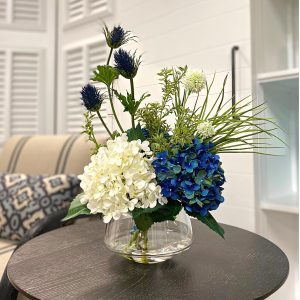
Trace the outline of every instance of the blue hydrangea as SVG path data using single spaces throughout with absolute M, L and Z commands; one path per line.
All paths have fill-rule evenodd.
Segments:
M 206 143 L 202 142 L 198 139 L 194 139 L 192 145 L 186 145 L 179 150 L 175 155 L 170 157 L 168 151 L 157 153 L 156 158 L 153 162 L 158 182 L 162 189 L 162 194 L 170 200 L 180 201 L 187 212 L 193 214 L 200 215 L 203 217 L 207 215 L 208 211 L 217 209 L 219 205 L 225 200 L 221 194 L 223 189 L 222 186 L 225 181 L 224 172 L 222 168 L 219 156 L 209 151 L 213 146 L 212 142 Z

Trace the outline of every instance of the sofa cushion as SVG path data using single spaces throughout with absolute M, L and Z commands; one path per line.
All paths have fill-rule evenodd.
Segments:
M 51 175 L 56 174 L 74 174 L 78 175 L 82 173 L 84 166 L 90 162 L 91 150 L 93 143 L 87 141 L 86 135 L 46 135 L 24 136 L 16 135 L 18 136 L 12 136 L 5 144 L 0 154 L 0 173 L 21 173 L 33 175 L 42 174 L 47 174 Z M 105 144 L 108 137 L 106 134 L 100 134 L 96 136 L 99 144 Z
M 0 174 L 0 237 L 12 240 L 21 240 L 32 227 L 39 221 L 49 215 L 63 208 L 67 207 L 80 190 L 78 177 L 61 174 L 60 175 L 44 176 L 40 175 L 36 176 L 31 176 L 23 174 Z

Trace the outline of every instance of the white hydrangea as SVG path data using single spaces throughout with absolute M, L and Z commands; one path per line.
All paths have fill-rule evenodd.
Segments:
M 128 142 L 126 134 L 123 135 L 107 142 L 107 146 L 99 149 L 98 153 L 92 156 L 90 164 L 84 168 L 84 173 L 79 176 L 83 193 L 80 200 L 82 204 L 86 204 L 93 214 L 99 213 L 103 213 L 104 222 L 108 223 L 112 218 L 116 220 L 120 218 L 121 214 L 132 210 L 136 207 L 145 208 L 152 207 L 156 207 L 157 201 L 162 204 L 168 202 L 161 194 L 161 188 L 157 183 L 155 179 L 156 176 L 152 164 L 153 160 L 148 141 L 141 142 L 140 140 Z
M 209 138 L 215 135 L 216 132 L 215 129 L 210 121 L 204 121 L 200 123 L 197 128 L 197 131 L 202 138 L 205 139 Z
M 199 92 L 205 87 L 206 83 L 206 78 L 203 72 L 196 70 L 188 70 L 183 80 L 183 84 L 186 90 L 190 91 L 192 93 L 197 93 Z

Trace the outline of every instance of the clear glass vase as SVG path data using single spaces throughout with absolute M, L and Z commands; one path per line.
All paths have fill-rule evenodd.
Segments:
M 130 214 L 123 214 L 119 220 L 113 220 L 106 225 L 105 238 L 105 244 L 110 250 L 119 254 L 128 259 L 139 263 L 150 264 L 161 262 L 166 260 L 188 249 L 192 242 L 192 228 L 190 218 L 183 209 L 181 211 L 177 216 L 175 221 L 167 221 L 155 223 L 146 231 L 141 231 L 137 229 L 133 220 Z

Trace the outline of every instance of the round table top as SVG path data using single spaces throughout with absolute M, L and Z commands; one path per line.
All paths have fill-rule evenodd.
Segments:
M 8 264 L 8 275 L 11 282 L 17 289 L 31 299 L 78 299 L 82 300 L 107 299 L 226 299 L 234 300 L 249 299 L 263 299 L 275 292 L 286 280 L 289 270 L 289 264 L 286 255 L 275 245 L 261 236 L 232 226 L 224 225 L 225 233 L 225 241 L 200 222 L 193 221 L 194 240 L 191 248 L 167 261 L 158 264 L 148 265 L 137 264 L 109 251 L 104 244 L 104 237 L 105 225 L 100 221 L 91 221 L 83 224 L 71 225 L 42 235 L 33 239 L 22 246 L 14 253 Z

